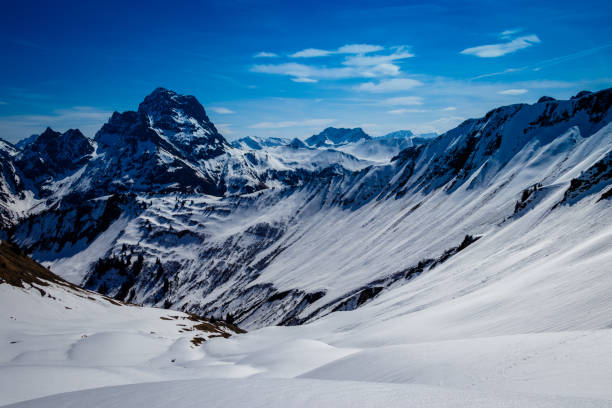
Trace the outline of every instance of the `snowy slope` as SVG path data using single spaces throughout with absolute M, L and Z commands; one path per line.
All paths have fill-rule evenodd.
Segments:
M 7 244 L 0 243 L 0 307 L 1 312 L 0 337 L 0 405 L 33 397 L 86 388 L 173 378 L 179 379 L 199 377 L 193 363 L 203 356 L 200 346 L 203 342 L 216 337 L 229 337 L 238 329 L 221 322 L 208 322 L 184 313 L 124 304 L 74 286 L 60 279 L 39 265 L 13 251 Z
M 192 408 L 201 407 L 204 401 L 207 407 L 329 407 L 382 407 L 395 406 L 434 408 L 487 408 L 491 407 L 510 408 L 536 407 L 543 408 L 574 407 L 580 406 L 589 408 L 609 406 L 607 401 L 588 399 L 551 397 L 505 393 L 493 393 L 489 391 L 470 391 L 420 385 L 405 385 L 370 382 L 279 379 L 250 379 L 246 380 L 202 380 L 180 381 L 102 388 L 54 396 L 9 406 L 14 408 L 37 407 L 80 407 L 86 404 L 98 407 L 113 408 L 126 407 L 133 408 L 146 406 L 153 408 L 171 406 L 179 408 Z
M 503 296 L 524 292 L 515 288 L 522 280 L 512 276 L 495 292 L 483 290 L 447 301 L 441 306 L 414 308 L 413 294 L 396 289 L 356 311 L 335 313 L 306 326 L 270 327 L 228 338 L 211 338 L 196 348 L 190 339 L 207 333 L 184 331 L 195 324 L 179 312 L 115 304 L 98 295 L 67 289 L 60 285 L 42 286 L 44 297 L 36 290 L 0 284 L 4 323 L 0 327 L 4 345 L 0 350 L 0 404 L 70 391 L 97 388 L 24 402 L 17 407 L 77 407 L 84 403 L 102 407 L 174 406 L 181 407 L 201 406 L 204 400 L 208 406 L 301 406 L 346 404 L 364 406 L 403 405 L 423 407 L 453 406 L 552 407 L 565 406 L 606 407 L 612 404 L 609 380 L 612 364 L 612 329 L 533 333 L 533 323 L 546 332 L 545 319 L 530 312 L 550 308 L 557 311 L 545 289 L 551 281 L 539 279 L 546 271 L 529 279 L 539 283 L 531 290 L 540 294 L 539 308 L 523 302 L 530 297 L 527 293 L 513 303 Z M 570 312 L 561 310 L 557 319 L 572 321 Z M 490 309 L 501 303 L 510 306 L 500 314 Z M 137 384 L 120 387 L 98 388 L 122 384 Z M 501 329 L 513 334 L 499 335 Z

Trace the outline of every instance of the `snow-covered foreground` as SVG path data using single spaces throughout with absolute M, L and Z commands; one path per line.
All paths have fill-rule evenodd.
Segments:
M 90 292 L 76 292 L 55 284 L 42 287 L 45 293 L 44 298 L 37 289 L 24 289 L 0 283 L 0 405 L 41 396 L 93 387 L 198 377 L 198 366 L 206 365 L 210 361 L 201 361 L 204 355 L 195 342 L 223 336 L 220 332 L 208 331 L 197 327 L 202 321 L 195 321 L 187 314 L 168 310 L 122 305 Z M 230 376 L 254 374 L 254 369 L 236 374 L 233 366 L 225 369 Z
M 411 384 L 407 385 L 345 381 L 266 379 L 257 378 L 248 380 L 190 380 L 103 388 L 59 395 L 12 405 L 12 407 L 79 408 L 84 406 L 122 408 L 134 408 L 139 407 L 158 408 L 171 406 L 183 408 L 218 407 L 376 407 L 471 408 L 512 408 L 535 407 L 546 408 L 579 407 L 587 408 L 610 406 L 606 401 L 513 394 L 468 391 Z
M 86 405 L 103 407 L 288 406 L 324 406 L 515 407 L 612 406 L 612 329 L 517 334 L 486 337 L 462 311 L 469 311 L 472 300 L 457 299 L 453 306 L 403 313 L 400 301 L 394 306 L 384 305 L 398 296 L 398 290 L 355 311 L 334 313 L 308 325 L 289 327 L 269 327 L 229 338 L 210 338 L 199 347 L 191 343 L 194 332 L 180 330 L 192 326 L 182 313 L 157 309 L 114 305 L 97 296 L 91 299 L 78 296 L 61 288 L 45 288 L 55 299 L 37 292 L 1 284 L 0 289 L 2 320 L 0 327 L 0 405 L 21 401 L 22 407 L 73 407 Z M 387 308 L 386 317 L 376 316 L 382 306 Z M 451 312 L 456 323 L 444 322 Z

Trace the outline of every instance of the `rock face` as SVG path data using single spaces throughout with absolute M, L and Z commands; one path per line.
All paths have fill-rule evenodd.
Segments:
M 95 149 L 91 141 L 87 138 L 77 129 L 70 129 L 62 134 L 47 128 L 44 132 L 27 144 L 16 158 L 16 164 L 20 169 L 25 177 L 40 185 L 62 178 L 74 172 L 88 162 Z
M 13 145 L 0 139 L 0 228 L 3 229 L 8 227 L 14 223 L 16 219 L 23 215 L 23 211 L 20 207 L 20 201 L 25 199 L 26 188 L 14 164 L 14 158 L 19 152 Z
M 521 241 L 524 234 L 545 232 L 562 240 L 569 224 L 581 238 L 609 227 L 609 222 L 589 224 L 591 219 L 610 219 L 610 147 L 612 143 L 612 89 L 583 95 L 567 101 L 544 99 L 533 105 L 519 104 L 494 109 L 482 118 L 468 120 L 436 138 L 407 139 L 405 134 L 373 140 L 360 129 L 327 129 L 306 142 L 247 138 L 230 145 L 217 131 L 196 99 L 159 88 L 146 98 L 137 111 L 115 113 L 90 142 L 74 135 L 78 147 L 65 157 L 65 173 L 57 169 L 41 179 L 28 177 L 18 159 L 27 151 L 44 161 L 58 152 L 31 149 L 43 135 L 52 141 L 65 136 L 48 131 L 20 151 L 8 145 L 0 154 L 6 197 L 30 196 L 29 217 L 14 223 L 11 238 L 31 252 L 34 258 L 75 282 L 121 300 L 178 309 L 219 318 L 230 312 L 244 327 L 307 322 L 331 312 L 358 308 L 397 286 L 412 285 L 449 270 L 474 253 L 474 262 L 485 263 L 488 255 L 479 248 L 489 247 L 502 254 L 514 247 L 508 240 Z M 389 161 L 360 160 L 350 149 L 412 142 Z M 469 291 L 482 283 L 466 280 L 461 290 Z

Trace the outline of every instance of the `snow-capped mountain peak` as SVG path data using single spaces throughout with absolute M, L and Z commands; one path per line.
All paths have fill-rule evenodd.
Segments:
M 310 137 L 305 141 L 309 146 L 320 147 L 334 147 L 363 140 L 369 140 L 373 138 L 364 132 L 362 128 L 340 128 L 328 127 L 318 134 Z
M 290 144 L 292 140 L 288 139 L 279 137 L 266 137 L 266 138 L 254 136 L 249 136 L 242 138 L 238 139 L 232 142 L 232 145 L 237 148 L 242 149 L 261 150 L 267 147 L 285 146 Z
M 176 92 L 162 88 L 156 88 L 139 106 L 137 111 L 148 119 L 148 125 L 169 141 L 187 153 L 194 152 L 198 159 L 214 157 L 224 153 L 228 143 L 219 133 L 208 117 L 204 108 L 194 96 L 177 94 Z
M 50 177 L 53 179 L 60 178 L 75 171 L 86 163 L 94 152 L 94 144 L 77 129 L 70 129 L 63 133 L 57 132 L 48 127 L 46 130 L 26 145 L 17 157 L 17 164 L 25 176 L 33 180 L 43 180 Z

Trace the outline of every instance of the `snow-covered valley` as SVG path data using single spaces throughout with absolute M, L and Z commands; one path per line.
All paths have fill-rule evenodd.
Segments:
M 6 236 L 59 276 L 102 294 L 89 299 L 55 284 L 45 292 L 1 284 L 0 403 L 26 407 L 93 406 L 232 406 L 573 406 L 612 406 L 612 199 L 612 90 L 581 94 L 568 101 L 544 99 L 535 104 L 501 107 L 435 138 L 385 142 L 363 136 L 361 129 L 329 129 L 303 142 L 249 138 L 230 144 L 216 130 L 196 100 L 158 88 L 135 112 L 115 113 L 93 140 L 83 140 L 72 166 L 30 179 L 20 163 L 41 149 L 8 147 L 2 148 L 2 215 Z M 228 316 L 249 333 L 221 337 L 206 335 L 194 343 L 186 312 L 217 321 Z M 80 136 L 45 132 L 47 138 Z M 111 298 L 147 307 L 114 304 Z

